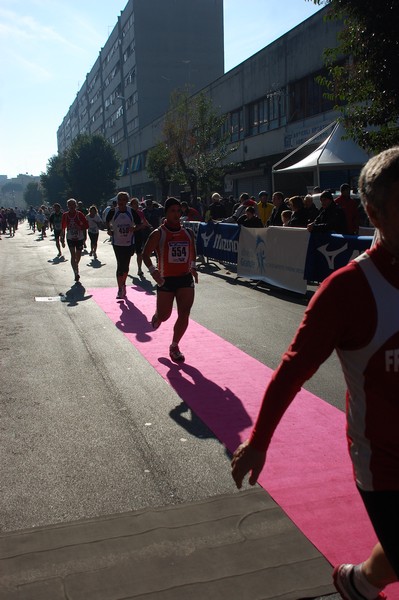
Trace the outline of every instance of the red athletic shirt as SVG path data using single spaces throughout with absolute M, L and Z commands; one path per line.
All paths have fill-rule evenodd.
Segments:
M 171 230 L 164 224 L 159 227 L 160 239 L 156 252 L 158 260 L 158 268 L 162 277 L 177 276 L 181 276 L 190 272 L 191 262 L 195 261 L 196 255 L 192 230 L 181 227 L 176 230 Z
M 363 256 L 337 271 L 324 281 L 311 300 L 298 330 L 289 348 L 285 353 L 266 390 L 259 415 L 250 438 L 250 444 L 261 450 L 267 449 L 273 433 L 285 411 L 305 381 L 309 379 L 335 348 L 341 361 L 348 389 L 347 398 L 347 437 L 356 480 L 361 489 L 399 489 L 399 262 L 378 243 Z
M 68 211 L 63 213 L 61 223 L 63 231 L 67 231 L 66 235 L 67 239 L 72 240 L 84 240 L 84 230 L 88 229 L 89 224 L 84 214 L 81 211 L 77 210 L 72 214 Z

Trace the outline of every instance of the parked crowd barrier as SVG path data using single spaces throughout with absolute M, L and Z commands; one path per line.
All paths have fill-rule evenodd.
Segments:
M 262 280 L 272 285 L 300 293 L 306 293 L 308 281 L 321 282 L 335 270 L 343 266 L 370 247 L 373 239 L 371 236 L 349 236 L 334 234 L 310 234 L 306 229 L 283 227 L 275 227 L 254 229 L 242 227 L 236 224 L 208 222 L 209 223 L 188 222 L 184 223 L 195 231 L 198 255 L 224 263 L 237 264 L 237 275 L 244 278 Z

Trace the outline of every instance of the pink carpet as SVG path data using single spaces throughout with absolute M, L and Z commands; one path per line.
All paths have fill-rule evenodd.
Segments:
M 268 460 L 259 482 L 304 534 L 333 565 L 342 562 L 359 562 L 365 559 L 376 539 L 354 484 L 345 438 L 345 417 L 342 412 L 305 390 L 301 390 L 284 417 L 274 437 L 268 453 Z M 165 380 L 169 382 L 181 398 L 229 450 L 233 451 L 249 434 L 272 370 L 192 320 L 180 346 L 187 362 L 179 366 L 171 362 L 168 355 L 168 348 L 172 335 L 174 315 L 154 333 L 150 323 L 155 308 L 156 296 L 138 287 L 128 287 L 127 301 L 115 301 L 116 289 L 90 289 L 94 300 Z M 390 598 L 399 598 L 399 586 L 395 584 L 390 591 Z

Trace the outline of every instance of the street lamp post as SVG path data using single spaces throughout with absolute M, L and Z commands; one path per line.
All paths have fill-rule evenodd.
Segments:
M 130 161 L 130 145 L 128 132 L 127 127 L 126 105 L 126 101 L 125 97 L 118 95 L 117 99 L 121 100 L 122 104 L 123 116 L 123 122 L 124 136 L 126 140 L 127 152 L 127 158 L 129 178 L 129 194 L 132 198 L 132 177 Z

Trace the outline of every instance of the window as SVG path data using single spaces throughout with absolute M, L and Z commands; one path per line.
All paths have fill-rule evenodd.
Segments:
M 238 110 L 230 113 L 230 136 L 231 142 L 235 142 L 244 138 L 244 117 L 243 110 L 242 108 Z
M 323 97 L 327 90 L 316 81 L 317 76 L 326 76 L 328 72 L 324 69 L 308 76 L 300 80 L 294 82 L 290 85 L 289 120 L 293 121 L 302 119 L 334 109 L 335 101 Z
M 108 87 L 108 86 L 118 73 L 120 69 L 120 62 L 118 61 L 112 69 L 104 81 L 104 89 Z
M 136 71 L 135 67 L 133 68 L 132 68 L 126 76 L 125 79 L 125 87 L 131 83 L 134 83 L 135 81 L 136 75 Z
M 94 75 L 93 78 L 90 83 L 88 87 L 88 93 L 91 93 L 93 90 L 95 86 L 98 79 L 99 74 L 98 70 Z
M 122 37 L 124 38 L 127 34 L 129 30 L 133 25 L 134 21 L 134 17 L 133 12 L 124 26 L 122 30 Z
M 135 48 L 135 41 L 133 40 L 127 47 L 124 51 L 123 54 L 123 62 L 125 63 L 128 59 L 130 55 L 134 52 Z
M 117 50 L 118 50 L 120 42 L 118 38 L 114 43 L 107 55 L 104 61 L 104 65 L 107 65 L 110 61 Z
M 283 88 L 271 92 L 261 99 L 249 105 L 248 110 L 248 130 L 250 135 L 254 135 L 283 126 L 286 122 L 286 90 Z

